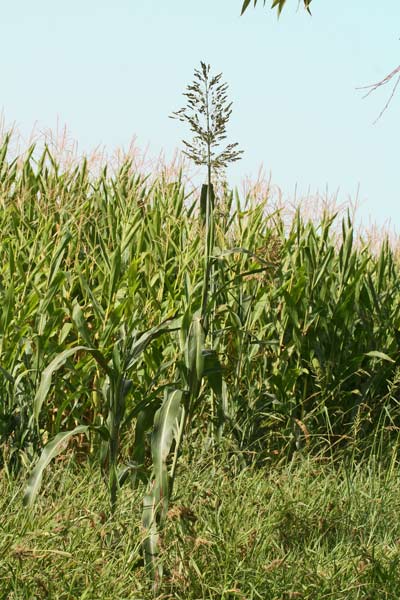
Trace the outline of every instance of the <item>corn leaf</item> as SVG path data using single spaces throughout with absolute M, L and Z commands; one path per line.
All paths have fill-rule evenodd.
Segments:
M 67 443 L 71 437 L 84 433 L 87 433 L 90 427 L 81 425 L 70 431 L 62 432 L 56 435 L 54 439 L 45 446 L 38 462 L 34 468 L 29 478 L 23 498 L 23 502 L 25 506 L 32 506 L 41 486 L 43 473 L 44 470 L 48 465 L 59 453 L 65 449 Z

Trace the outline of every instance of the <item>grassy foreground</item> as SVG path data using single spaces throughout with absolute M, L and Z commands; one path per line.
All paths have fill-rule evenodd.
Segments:
M 384 468 L 373 462 L 348 470 L 342 462 L 340 467 L 313 459 L 299 458 L 279 469 L 236 469 L 232 458 L 220 457 L 213 469 L 208 457 L 201 456 L 180 465 L 180 485 L 169 513 L 161 544 L 165 575 L 158 598 L 185 599 L 263 600 L 304 599 L 386 599 L 400 597 L 400 523 L 398 517 L 400 505 L 398 472 L 394 465 Z M 46 475 L 46 490 L 31 514 L 22 508 L 21 497 L 24 481 L 11 483 L 3 471 L 0 484 L 1 509 L 0 518 L 0 597 L 9 600 L 70 599 L 123 600 L 152 598 L 151 583 L 146 575 L 141 554 L 142 532 L 140 524 L 142 491 L 124 486 L 114 521 L 108 519 L 109 498 L 98 471 L 87 463 L 78 466 L 71 461 L 67 470 L 63 460 Z

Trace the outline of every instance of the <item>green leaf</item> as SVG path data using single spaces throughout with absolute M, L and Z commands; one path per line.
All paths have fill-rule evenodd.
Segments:
M 77 352 L 81 350 L 86 350 L 87 348 L 83 346 L 76 346 L 76 347 L 66 350 L 55 357 L 51 363 L 46 367 L 42 373 L 40 384 L 35 396 L 33 406 L 33 412 L 35 421 L 38 422 L 40 411 L 50 389 L 53 373 L 59 369 L 65 364 L 66 360 L 72 356 Z
M 162 564 L 158 561 L 159 549 L 159 537 L 156 518 L 157 514 L 157 509 L 156 500 L 154 494 L 144 495 L 143 503 L 142 524 L 147 534 L 143 542 L 144 558 L 146 569 L 153 582 L 153 590 L 157 591 L 160 582 L 162 577 Z
M 72 315 L 72 319 L 79 333 L 84 341 L 89 347 L 94 345 L 90 334 L 89 329 L 85 320 L 81 309 L 78 303 L 75 303 L 73 308 Z
M 250 4 L 251 0 L 244 0 L 241 12 L 241 16 L 242 16 Z
M 112 257 L 111 264 L 111 269 L 109 285 L 108 296 L 108 304 L 110 305 L 112 304 L 112 300 L 116 291 L 118 282 L 121 276 L 121 254 L 120 249 L 121 248 L 117 247 Z
M 204 369 L 204 374 L 207 378 L 211 387 L 215 393 L 220 397 L 222 393 L 222 376 L 223 370 L 216 351 L 212 349 L 203 349 Z
M 276 7 L 278 7 L 278 16 L 280 16 L 286 2 L 286 0 L 274 0 L 271 7 L 272 9 Z
M 198 310 L 193 316 L 192 321 L 190 325 L 188 337 L 186 341 L 185 356 L 185 360 L 189 375 L 189 384 L 190 390 L 193 396 L 197 396 L 198 391 L 200 387 L 202 378 L 204 373 L 204 357 L 203 353 L 205 340 L 205 332 L 201 322 L 201 317 Z
M 71 233 L 67 232 L 63 237 L 60 243 L 58 248 L 56 248 L 54 255 L 52 258 L 48 278 L 48 286 L 51 285 L 55 277 L 59 272 L 60 266 L 64 256 L 64 254 L 72 237 Z
M 51 384 L 53 374 L 65 364 L 66 360 L 79 351 L 88 351 L 104 369 L 107 374 L 111 376 L 112 372 L 108 366 L 105 358 L 99 350 L 84 346 L 75 346 L 57 355 L 50 364 L 46 367 L 42 373 L 41 380 L 33 402 L 33 413 L 35 421 L 38 422 L 41 409 L 49 391 Z
M 135 431 L 134 446 L 131 454 L 132 460 L 137 466 L 137 470 L 139 478 L 143 478 L 145 458 L 146 443 L 145 442 L 146 434 L 153 424 L 154 420 L 154 416 L 159 407 L 159 403 L 154 402 L 147 406 L 144 410 L 140 410 L 137 415 L 135 427 Z
M 66 444 L 72 436 L 87 433 L 91 426 L 85 426 L 81 425 L 70 431 L 62 432 L 56 435 L 54 439 L 45 446 L 38 462 L 31 474 L 29 478 L 23 499 L 24 506 L 31 506 L 33 503 L 40 489 L 41 485 L 43 472 L 50 462 L 54 458 L 64 449 Z
M 150 342 L 164 333 L 179 330 L 181 325 L 180 319 L 175 317 L 166 320 L 140 335 L 139 339 L 135 340 L 132 345 L 129 354 L 129 358 L 125 366 L 126 370 L 130 369 L 145 349 L 146 349 Z
M 277 7 L 278 9 L 278 15 L 280 15 L 286 3 L 286 0 L 273 0 L 271 7 L 272 9 Z M 242 7 L 241 16 L 242 16 L 250 4 L 252 0 L 244 0 Z M 311 16 L 311 12 L 309 7 L 311 3 L 312 0 L 303 0 L 303 2 L 304 6 Z M 258 1 L 259 0 L 254 0 L 254 6 L 256 6 Z M 267 0 L 263 0 L 263 3 L 265 7 L 266 1 Z
M 155 480 L 153 492 L 156 500 L 156 504 L 161 503 L 161 519 L 165 519 L 168 508 L 169 496 L 169 486 L 168 477 L 167 460 L 174 437 L 178 434 L 178 422 L 180 414 L 183 391 L 174 389 L 176 390 L 166 390 L 164 401 L 160 409 L 156 413 L 154 421 L 154 428 L 152 433 L 151 444 Z
M 245 248 L 239 247 L 235 247 L 227 250 L 221 251 L 217 249 L 214 253 L 214 257 L 219 259 L 233 254 L 243 254 L 249 256 L 254 259 L 261 264 L 268 266 L 273 266 L 273 263 L 269 262 L 265 260 L 261 257 Z
M 371 352 L 367 352 L 366 355 L 367 356 L 380 359 L 388 362 L 395 363 L 395 360 L 394 360 L 386 354 L 382 352 L 378 351 L 369 351 Z

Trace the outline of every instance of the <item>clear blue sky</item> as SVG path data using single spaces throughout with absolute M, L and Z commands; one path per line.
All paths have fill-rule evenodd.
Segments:
M 0 28 L 1 106 L 7 123 L 14 123 L 27 135 L 37 121 L 42 128 L 55 128 L 57 123 L 66 124 L 81 151 L 87 151 L 103 143 L 111 153 L 116 146 L 127 146 L 133 135 L 143 149 L 150 143 L 150 153 L 156 157 L 163 148 L 169 158 L 187 132 L 182 124 L 167 118 L 169 114 L 183 105 L 182 93 L 200 60 L 210 63 L 214 71 L 224 73 L 234 103 L 229 134 L 231 141 L 238 141 L 245 152 L 244 159 L 228 171 L 230 182 L 237 185 L 246 174 L 255 177 L 261 164 L 286 196 L 292 196 L 297 183 L 298 193 L 340 189 L 340 199 L 355 198 L 358 186 L 362 217 L 366 220 L 369 214 L 381 224 L 390 218 L 400 232 L 400 154 L 399 150 L 400 90 L 389 109 L 376 125 L 371 125 L 391 92 L 386 88 L 364 100 L 355 87 L 379 80 L 400 63 L 400 0 L 350 0 L 312 0 L 313 18 L 297 8 L 297 0 L 290 0 L 280 20 L 260 0 L 257 8 L 250 7 L 244 17 L 239 17 L 242 0 L 37 0 L 14 0 L 3 3 Z

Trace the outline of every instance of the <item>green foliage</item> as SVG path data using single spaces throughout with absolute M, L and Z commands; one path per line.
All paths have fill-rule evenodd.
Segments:
M 151 446 L 145 441 L 168 384 L 183 389 L 186 409 L 189 395 L 195 411 L 203 412 L 206 424 L 210 413 L 204 400 L 209 397 L 208 373 L 223 373 L 225 406 L 228 429 L 243 449 L 249 442 L 264 453 L 303 436 L 293 419 L 300 419 L 310 433 L 309 444 L 323 444 L 328 426 L 332 439 L 369 439 L 379 426 L 397 427 L 398 365 L 400 318 L 399 261 L 386 241 L 377 255 L 355 238 L 350 221 L 345 219 L 339 239 L 332 231 L 336 221 L 327 216 L 319 225 L 303 221 L 299 214 L 287 230 L 279 215 L 268 216 L 268 198 L 256 204 L 250 196 L 240 200 L 229 192 L 219 198 L 215 213 L 214 286 L 207 306 L 213 306 L 213 342 L 209 346 L 200 325 L 203 288 L 203 226 L 194 216 L 192 204 L 179 182 L 172 185 L 160 179 L 149 185 L 126 165 L 113 177 L 89 178 L 86 164 L 64 174 L 47 153 L 18 162 L 2 162 L 0 221 L 2 232 L 0 247 L 0 428 L 3 457 L 14 468 L 34 460 L 48 440 L 79 425 L 107 425 L 110 413 L 119 414 L 122 442 L 132 427 L 137 429 L 139 444 L 126 459 L 136 461 L 140 478 Z M 182 315 L 182 321 L 167 326 L 180 332 L 153 336 L 159 325 L 177 313 Z M 78 442 L 91 454 L 104 453 L 104 444 L 91 440 Z M 110 374 L 127 394 L 111 394 Z
M 65 456 L 67 442 L 80 459 L 88 457 L 101 466 L 115 508 L 116 496 L 123 479 L 146 488 L 143 519 L 152 556 L 168 520 L 168 499 L 179 497 L 181 490 L 177 469 L 183 459 L 189 460 L 194 436 L 202 434 L 210 465 L 216 468 L 218 443 L 229 443 L 233 455 L 243 466 L 255 459 L 261 463 L 296 456 L 299 452 L 350 455 L 353 459 L 366 452 L 382 454 L 395 443 L 400 422 L 400 295 L 399 256 L 385 239 L 377 253 L 356 236 L 350 222 L 327 214 L 317 223 L 303 219 L 299 212 L 289 225 L 279 212 L 271 213 L 268 195 L 261 199 L 216 189 L 212 253 L 213 279 L 207 290 L 208 329 L 202 319 L 204 292 L 204 222 L 197 217 L 198 201 L 185 191 L 180 179 L 169 180 L 163 172 L 149 180 L 126 163 L 113 175 L 90 173 L 86 161 L 64 172 L 47 150 L 41 154 L 31 149 L 23 160 L 8 159 L 6 140 L 0 151 L 0 353 L 0 427 L 1 467 L 10 474 L 33 469 L 27 496 L 28 505 L 39 490 L 47 463 Z M 157 559 L 151 569 L 160 573 Z
M 163 565 L 164 576 L 157 598 L 185 600 L 233 598 L 302 598 L 306 600 L 359 600 L 364 597 L 388 600 L 399 597 L 400 537 L 398 478 L 398 462 L 390 460 L 390 451 L 384 464 L 372 460 L 360 465 L 333 464 L 328 461 L 300 459 L 279 468 L 237 470 L 234 455 L 219 453 L 211 477 L 210 460 L 199 439 L 192 443 L 192 457 L 183 456 L 180 466 L 179 494 L 167 517 L 155 566 Z M 147 577 L 141 549 L 143 537 L 140 518 L 140 491 L 124 486 L 114 519 L 107 518 L 109 501 L 98 471 L 88 464 L 64 466 L 68 455 L 46 475 L 46 494 L 30 513 L 20 504 L 21 482 L 2 476 L 0 482 L 0 588 L 3 599 L 93 598 L 97 600 L 150 600 L 153 596 L 151 579 Z
M 167 461 L 174 440 L 176 444 L 175 449 L 176 457 L 179 450 L 180 440 L 182 433 L 182 427 L 185 422 L 185 412 L 182 403 L 183 393 L 179 390 L 167 390 L 163 404 L 157 412 L 154 419 L 154 425 L 151 440 L 151 447 L 154 475 L 154 480 L 152 493 L 144 497 L 143 525 L 149 533 L 144 542 L 144 559 L 155 585 L 155 590 L 157 590 L 161 582 L 162 571 L 157 564 L 159 552 L 157 521 L 164 523 L 167 517 L 173 473 L 171 477 L 168 471 Z M 176 463 L 174 460 L 173 469 Z
M 272 0 L 271 8 L 277 8 L 278 15 L 280 15 L 285 5 L 287 0 Z M 252 0 L 244 0 L 242 7 L 241 15 L 243 15 L 246 10 L 250 5 Z M 310 7 L 312 0 L 302 0 L 303 4 L 307 11 L 311 14 Z M 254 7 L 256 6 L 259 0 L 253 0 Z M 264 7 L 267 1 L 268 0 L 263 0 Z
M 38 462 L 30 475 L 29 480 L 24 495 L 24 504 L 31 507 L 40 489 L 44 469 L 47 467 L 50 462 L 64 450 L 68 441 L 72 436 L 87 433 L 89 428 L 86 426 L 79 426 L 71 431 L 58 433 L 45 447 Z

